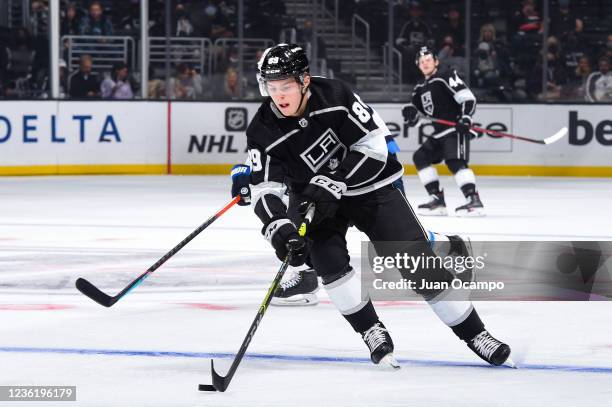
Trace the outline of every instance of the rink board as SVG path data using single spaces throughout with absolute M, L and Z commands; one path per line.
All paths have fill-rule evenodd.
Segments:
M 244 161 L 246 154 L 246 127 L 259 107 L 258 103 L 177 102 L 110 102 L 19 101 L 0 103 L 0 175 L 97 174 L 227 174 L 231 165 Z M 470 163 L 479 175 L 519 175 L 612 177 L 609 157 L 612 146 L 612 116 L 608 105 L 492 105 L 480 104 L 475 115 L 475 124 L 488 129 L 534 138 L 547 138 L 566 126 L 569 131 L 568 136 L 552 145 L 543 145 L 485 135 L 472 141 Z M 416 173 L 412 164 L 412 154 L 432 132 L 431 124 L 416 128 L 404 127 L 400 104 L 373 104 L 390 129 L 401 149 L 399 156 L 409 174 Z M 447 170 L 441 166 L 440 173 L 447 174 Z

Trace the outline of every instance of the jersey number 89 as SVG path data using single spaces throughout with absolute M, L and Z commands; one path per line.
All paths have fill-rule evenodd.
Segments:
M 249 149 L 248 152 L 249 159 L 251 163 L 252 171 L 257 172 L 255 171 L 260 171 L 262 168 L 261 157 L 261 153 L 256 149 Z
M 358 95 L 354 94 L 354 95 L 357 100 L 353 103 L 352 108 L 353 111 L 358 118 L 362 123 L 366 123 L 371 119 L 371 115 L 368 111 L 367 108 L 360 99 Z

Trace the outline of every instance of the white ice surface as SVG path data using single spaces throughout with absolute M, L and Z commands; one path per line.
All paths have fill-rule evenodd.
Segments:
M 240 344 L 279 265 L 259 231 L 260 225 L 250 208 L 234 207 L 119 303 L 107 310 L 78 293 L 73 285 L 77 277 L 85 277 L 107 292 L 118 292 L 229 200 L 228 177 L 90 177 L 0 178 L 0 385 L 77 385 L 78 403 L 48 403 L 44 405 L 123 406 L 566 406 L 609 406 L 612 402 L 612 304 L 607 302 L 481 302 L 476 305 L 490 332 L 511 344 L 519 370 L 486 367 L 437 319 L 427 306 L 419 302 L 378 304 L 378 313 L 392 333 L 403 368 L 397 372 L 385 371 L 367 362 L 368 354 L 363 343 L 320 291 L 321 304 L 311 308 L 270 308 L 252 342 L 247 355 L 226 393 L 198 393 L 197 383 L 210 383 L 210 356 L 214 356 L 218 372 L 224 374 Z M 426 227 L 438 232 L 468 234 L 474 239 L 579 240 L 612 240 L 612 221 L 609 216 L 612 188 L 608 179 L 529 178 L 479 177 L 479 187 L 489 216 L 479 219 L 421 218 Z M 405 178 L 409 201 L 416 204 L 427 198 L 415 176 Z M 461 203 L 460 194 L 451 178 L 442 178 L 450 208 Z M 353 229 L 348 237 L 351 254 L 357 266 L 362 235 Z

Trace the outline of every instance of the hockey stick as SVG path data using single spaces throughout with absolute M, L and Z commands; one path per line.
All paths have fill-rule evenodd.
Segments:
M 293 253 L 289 252 L 280 267 L 251 325 L 245 338 L 244 339 L 238 352 L 234 359 L 230 368 L 225 376 L 221 376 L 215 371 L 214 364 L 214 360 L 211 360 L 212 385 L 206 384 L 199 384 L 198 391 L 215 391 L 224 392 L 229 385 L 258 327 L 283 276 L 289 264 L 292 254 Z M 300 236 L 305 236 L 308 227 L 314 215 L 314 205 L 310 204 L 306 216 L 298 231 Z
M 134 280 L 118 294 L 111 297 L 103 292 L 87 280 L 83 278 L 78 278 L 76 282 L 76 288 L 82 293 L 96 302 L 106 307 L 110 307 L 135 288 L 140 284 L 151 274 L 192 240 L 200 233 L 210 225 L 242 198 L 238 195 L 220 210 L 212 216 L 172 249 L 168 252 L 154 264 L 149 269 Z
M 520 136 L 505 133 L 493 130 L 484 129 L 479 127 L 474 126 L 470 126 L 469 128 L 480 133 L 485 133 L 500 137 L 505 137 L 534 143 L 547 145 L 555 142 L 567 135 L 568 131 L 567 127 L 564 127 L 557 132 L 553 135 L 541 140 Z M 431 121 L 437 123 L 449 126 L 454 126 L 458 123 L 442 119 L 431 118 Z

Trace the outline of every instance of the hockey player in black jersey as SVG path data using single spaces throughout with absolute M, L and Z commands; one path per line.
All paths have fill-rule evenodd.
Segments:
M 391 184 L 404 174 L 400 163 L 388 155 L 385 138 L 389 131 L 377 113 L 340 81 L 309 76 L 308 61 L 302 47 L 283 44 L 267 49 L 258 64 L 260 90 L 267 96 L 247 129 L 247 144 L 251 169 L 251 188 L 254 211 L 263 223 L 262 234 L 272 245 L 279 260 L 292 251 L 291 266 L 303 265 L 308 255 L 332 302 L 369 347 L 372 361 L 396 366 L 391 336 L 379 318 L 371 301 L 361 297 L 360 282 L 351 266 L 345 238 L 349 224 L 354 225 L 371 239 L 379 255 L 388 256 L 400 255 L 397 244 L 389 248 L 391 242 L 411 242 L 419 244 L 419 253 L 434 257 L 425 233 L 404 196 Z M 444 301 L 450 290 L 426 289 L 419 291 L 440 319 L 479 356 L 491 364 L 500 365 L 509 358 L 510 347 L 489 335 L 470 301 Z M 427 270 L 415 269 L 410 277 L 431 281 L 450 281 L 453 277 L 447 269 L 435 266 Z M 315 213 L 307 238 L 300 237 L 295 226 L 310 205 L 315 205 Z M 288 207 L 283 202 L 285 187 L 289 190 Z
M 464 205 L 458 207 L 454 210 L 458 216 L 485 216 L 484 208 L 476 188 L 474 173 L 468 166 L 471 133 L 469 129 L 476 106 L 476 100 L 473 94 L 455 71 L 444 73 L 438 72 L 438 60 L 436 54 L 429 47 L 422 47 L 417 54 L 415 62 L 425 78 L 424 82 L 416 85 L 413 92 L 411 103 L 403 107 L 402 112 L 406 125 L 413 126 L 418 123 L 420 115 L 457 122 L 455 127 L 449 127 L 433 122 L 434 132 L 413 155 L 413 161 L 418 171 L 418 175 L 431 198 L 429 202 L 418 206 L 419 213 L 423 215 L 447 215 L 444 193 L 440 186 L 437 170 L 431 165 L 445 161 L 467 201 Z

